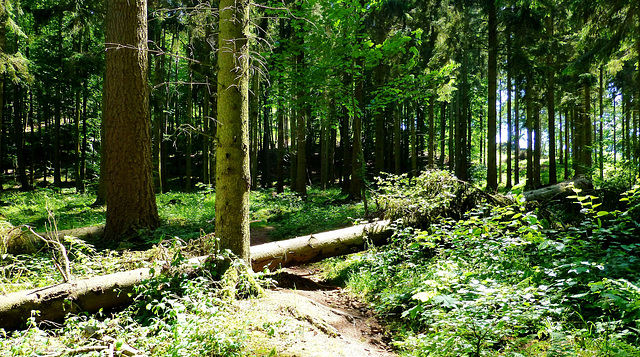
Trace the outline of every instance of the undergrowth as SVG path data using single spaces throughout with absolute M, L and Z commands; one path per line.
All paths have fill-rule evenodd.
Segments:
M 623 197 L 629 201 L 625 211 L 603 212 L 593 196 L 583 195 L 578 189 L 572 198 L 581 209 L 580 225 L 567 226 L 541 218 L 540 212 L 525 210 L 522 197 L 516 193 L 513 204 L 505 206 L 481 204 L 458 219 L 442 217 L 423 229 L 416 229 L 399 222 L 391 245 L 343 258 L 335 258 L 324 264 L 328 279 L 346 286 L 348 290 L 366 300 L 393 325 L 394 345 L 406 356 L 640 356 L 638 332 L 640 317 L 640 243 L 636 242 L 640 231 L 635 212 L 640 206 L 640 186 L 636 186 Z M 430 202 L 435 209 L 444 200 L 440 197 Z

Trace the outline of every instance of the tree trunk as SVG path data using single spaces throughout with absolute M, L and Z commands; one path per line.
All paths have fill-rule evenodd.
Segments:
M 540 113 L 540 109 L 537 104 L 534 104 L 534 140 L 533 163 L 533 180 L 534 188 L 537 188 L 541 186 L 541 149 L 542 139 L 541 130 Z
M 599 71 L 599 141 L 599 158 L 600 180 L 603 181 L 604 179 L 604 135 L 603 131 L 604 113 L 604 99 L 603 101 L 604 93 L 604 86 L 603 65 L 601 65 Z M 615 125 L 613 129 L 615 132 Z
M 284 165 L 285 143 L 285 135 L 284 116 L 285 116 L 283 104 L 284 105 L 282 98 L 284 94 L 284 84 L 281 78 L 278 83 L 279 85 L 278 89 L 279 91 L 277 99 L 277 124 L 278 128 L 277 133 L 277 184 L 276 188 L 278 194 L 284 192 Z
M 185 186 L 184 188 L 186 192 L 191 192 L 192 186 L 192 137 L 191 128 L 194 126 L 193 121 L 193 76 L 192 61 L 188 61 L 188 76 L 187 105 L 186 112 L 187 124 L 189 127 L 186 138 L 187 142 L 185 156 L 186 160 L 185 165 Z M 191 57 L 193 57 L 193 53 L 190 53 Z M 189 39 L 190 43 L 191 39 Z
M 14 112 L 13 114 L 14 134 L 16 148 L 17 178 L 20 183 L 21 190 L 26 191 L 31 189 L 26 171 L 25 142 L 25 127 L 23 119 L 23 107 L 22 88 L 20 84 L 14 84 Z
M 402 111 L 401 104 L 397 103 L 394 110 L 394 129 L 393 133 L 394 151 L 394 173 L 397 175 L 401 174 L 402 153 L 401 150 L 401 115 Z
M 441 102 L 440 125 L 440 139 L 439 137 L 440 145 L 440 156 L 438 159 L 438 161 L 440 168 L 443 168 L 444 164 L 445 148 L 446 136 L 446 118 L 447 102 Z
M 219 4 L 219 22 L 220 26 L 218 61 L 218 120 L 220 124 L 217 131 L 216 178 L 216 200 L 215 204 L 216 220 L 216 237 L 220 240 L 222 249 L 229 249 L 240 258 L 248 261 L 250 252 L 249 213 L 249 196 L 251 185 L 251 177 L 249 169 L 249 110 L 248 106 L 249 96 L 249 45 L 247 39 L 250 5 L 248 0 L 221 0 Z
M 428 117 L 429 115 L 428 124 L 428 145 L 427 143 L 428 149 L 428 165 L 432 170 L 435 166 L 435 93 L 433 93 L 429 100 L 429 106 Z
M 512 151 L 513 139 L 512 135 L 513 131 L 512 118 L 512 99 L 511 95 L 512 91 L 511 64 L 510 58 L 511 44 L 511 38 L 509 33 L 507 33 L 507 84 L 506 88 L 507 92 L 507 141 L 506 164 L 507 167 L 506 188 L 509 189 L 512 187 Z
M 141 228 L 155 229 L 160 223 L 157 210 L 153 185 L 149 110 L 147 34 L 147 11 L 146 0 L 111 0 L 109 4 L 107 16 L 106 49 L 106 74 L 104 86 L 104 129 L 105 133 L 107 209 L 106 217 L 105 240 L 115 244 L 123 235 Z
M 497 177 L 496 146 L 496 112 L 497 90 L 497 66 L 498 44 L 497 21 L 497 11 L 495 1 L 489 1 L 488 12 L 488 103 L 487 136 L 488 143 L 487 150 L 487 188 L 491 191 L 496 191 L 498 186 Z
M 0 192 L 4 191 L 3 190 L 3 185 L 4 181 L 3 177 L 4 173 L 4 168 L 2 164 L 4 156 L 3 145 L 4 130 L 3 126 L 4 122 L 4 98 L 5 76 L 3 72 L 0 72 Z M 2 18 L 0 21 L 0 53 L 6 53 L 6 29 L 5 25 L 6 18 Z M 3 17 L 7 16 L 6 12 Z
M 526 119 L 527 141 L 526 164 L 527 169 L 526 174 L 526 187 L 529 189 L 535 188 L 533 179 L 534 175 L 533 164 L 533 109 L 532 90 L 531 85 L 529 79 L 525 88 L 525 92 L 524 97 L 526 108 Z
M 515 93 L 514 102 L 514 121 L 513 119 L 514 143 L 515 147 L 514 154 L 514 185 L 518 185 L 520 180 L 520 165 L 519 161 L 520 151 L 520 117 L 519 106 L 520 102 L 518 94 L 518 87 L 517 82 L 514 85 L 514 95 Z
M 385 146 L 385 126 L 383 112 L 383 108 L 379 107 L 376 111 L 375 116 L 375 157 L 374 174 L 379 175 L 384 169 L 384 160 L 385 156 L 384 152 Z M 381 63 L 375 67 L 375 82 L 376 88 L 381 88 L 384 84 L 384 65 Z
M 557 183 L 557 174 L 555 138 L 555 71 L 553 58 L 555 46 L 553 45 L 554 27 L 554 19 L 551 15 L 545 18 L 547 30 L 547 36 L 550 43 L 549 53 L 547 55 L 547 110 L 548 114 L 549 148 L 549 183 L 553 184 Z

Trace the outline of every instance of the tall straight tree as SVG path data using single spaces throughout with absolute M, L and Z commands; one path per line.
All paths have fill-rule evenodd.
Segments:
M 249 51 L 247 37 L 249 17 L 249 0 L 220 0 L 219 5 L 219 45 L 218 62 L 219 66 L 218 79 L 218 119 L 216 165 L 216 200 L 215 204 L 216 220 L 216 236 L 220 239 L 222 248 L 230 250 L 240 258 L 248 261 L 250 252 L 249 213 L 249 198 L 251 179 L 249 167 L 250 163 L 249 150 Z
M 547 62 L 547 111 L 548 115 L 549 145 L 549 184 L 553 184 L 557 183 L 557 175 L 555 129 L 555 72 L 553 59 L 555 46 L 553 37 L 554 35 L 554 19 L 552 15 L 545 17 L 547 36 L 550 45 L 546 60 Z
M 109 242 L 117 242 L 122 235 L 139 228 L 156 228 L 160 223 L 156 205 L 152 174 L 151 140 L 149 110 L 147 23 L 147 0 L 110 0 L 108 6 L 106 31 L 106 73 L 104 87 L 104 142 L 107 204 L 105 240 Z
M 497 88 L 497 61 L 498 47 L 497 14 L 496 6 L 494 0 L 488 0 L 488 105 L 487 136 L 488 142 L 487 151 L 487 188 L 492 191 L 497 190 L 498 183 L 497 178 L 496 147 L 496 110 Z

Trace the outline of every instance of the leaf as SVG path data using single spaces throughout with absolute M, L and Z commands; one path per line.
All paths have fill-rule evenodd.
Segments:
M 433 298 L 433 301 L 438 304 L 442 305 L 444 307 L 455 307 L 458 303 L 459 305 L 459 300 L 458 300 L 453 297 L 449 295 L 438 295 Z

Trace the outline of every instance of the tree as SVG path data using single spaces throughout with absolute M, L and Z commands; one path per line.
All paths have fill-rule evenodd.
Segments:
M 107 201 L 105 240 L 109 242 L 116 242 L 124 235 L 135 229 L 145 228 L 154 229 L 160 224 L 155 198 L 152 175 L 151 142 L 149 108 L 147 35 L 147 7 L 146 0 L 112 0 L 108 3 L 106 34 L 106 73 L 104 87 L 104 141 Z
M 219 66 L 218 79 L 218 119 L 216 163 L 216 235 L 220 240 L 222 249 L 229 249 L 236 255 L 245 260 L 249 259 L 250 238 L 249 233 L 249 197 L 251 178 L 249 168 L 249 134 L 248 130 L 249 112 L 248 104 L 249 98 L 249 53 L 247 37 L 249 14 L 249 0 L 221 0 L 219 4 L 219 32 L 218 62 Z
M 497 65 L 498 43 L 497 39 L 498 35 L 497 30 L 497 12 L 494 0 L 489 0 L 488 9 L 488 94 L 488 106 L 487 137 L 488 141 L 487 170 L 487 188 L 492 191 L 497 190 L 498 183 L 497 176 L 496 153 L 496 123 L 497 75 Z

